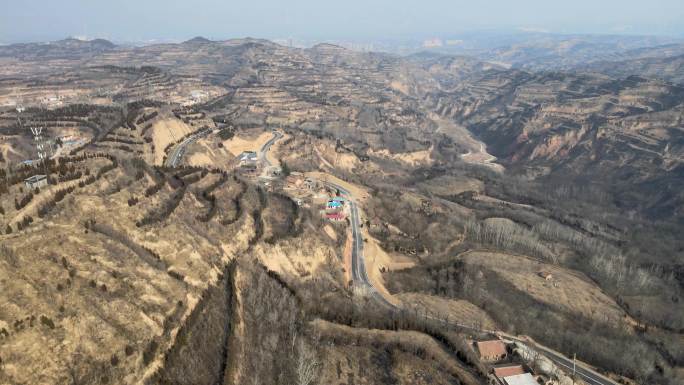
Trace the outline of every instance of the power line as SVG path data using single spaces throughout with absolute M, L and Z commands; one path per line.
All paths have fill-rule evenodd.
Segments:
M 34 140 L 36 144 L 37 153 L 38 157 L 43 164 L 44 171 L 49 184 L 47 161 L 46 159 L 48 154 L 47 153 L 46 143 L 43 134 L 42 136 L 43 127 L 31 127 L 30 129 L 34 137 Z

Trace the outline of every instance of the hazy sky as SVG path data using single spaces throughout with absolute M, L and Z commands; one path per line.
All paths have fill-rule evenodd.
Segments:
M 396 0 L 248 0 L 244 1 L 224 0 L 3 0 L 0 15 L 0 42 L 5 43 L 21 41 L 52 40 L 70 36 L 104 37 L 116 41 L 142 41 L 152 39 L 184 39 L 199 35 L 216 39 L 247 36 L 270 38 L 287 37 L 317 39 L 369 39 L 443 36 L 471 30 L 525 28 L 565 33 L 612 33 L 684 35 L 684 0 L 469 0 L 424 0 L 418 1 Z

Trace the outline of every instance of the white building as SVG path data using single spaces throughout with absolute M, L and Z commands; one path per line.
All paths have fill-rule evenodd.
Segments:
M 48 185 L 47 176 L 45 175 L 34 175 L 24 180 L 26 187 L 30 189 L 40 188 Z
M 511 376 L 503 377 L 503 381 L 505 385 L 539 385 L 533 376 L 529 373 L 520 374 Z
M 256 162 L 258 158 L 257 153 L 253 151 L 244 151 L 238 157 L 241 164 L 245 164 L 256 163 Z

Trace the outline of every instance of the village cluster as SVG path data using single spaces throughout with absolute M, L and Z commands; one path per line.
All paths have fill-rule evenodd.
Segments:
M 348 207 L 347 200 L 339 195 L 337 191 L 327 186 L 323 183 L 298 172 L 293 172 L 283 178 L 280 168 L 276 166 L 265 166 L 256 151 L 245 151 L 237 156 L 239 171 L 242 175 L 250 177 L 259 177 L 264 186 L 271 190 L 278 184 L 299 206 L 310 207 L 319 207 L 321 216 L 332 222 L 344 222 L 348 215 L 347 211 Z
M 283 188 L 300 206 L 313 207 L 319 208 L 320 215 L 330 221 L 336 223 L 345 222 L 348 216 L 349 203 L 346 198 L 339 196 L 338 191 L 313 178 L 306 177 L 300 173 L 294 172 L 283 179 Z

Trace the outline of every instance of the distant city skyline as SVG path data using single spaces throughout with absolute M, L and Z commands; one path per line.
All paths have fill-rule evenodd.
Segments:
M 509 1 L 497 0 L 475 3 L 469 1 L 424 0 L 419 2 L 379 0 L 371 1 L 351 0 L 327 4 L 312 0 L 284 1 L 272 0 L 250 1 L 224 1 L 214 0 L 174 1 L 151 0 L 145 1 L 122 0 L 114 2 L 75 0 L 52 1 L 48 0 L 27 0 L 4 6 L 0 19 L 0 43 L 58 40 L 70 36 L 107 39 L 118 42 L 175 41 L 200 35 L 213 39 L 224 39 L 250 36 L 269 39 L 286 38 L 323 40 L 328 39 L 355 40 L 444 38 L 469 31 L 498 30 L 541 32 L 565 34 L 616 34 L 684 36 L 684 3 L 680 0 L 654 0 L 649 2 L 632 0 L 576 0 L 572 2 L 554 2 L 538 0 Z

